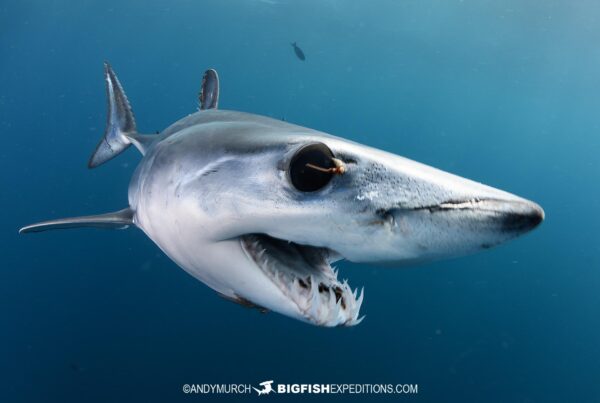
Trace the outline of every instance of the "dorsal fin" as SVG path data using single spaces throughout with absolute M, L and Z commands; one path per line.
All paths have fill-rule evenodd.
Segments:
M 158 136 L 141 134 L 137 132 L 136 124 L 132 109 L 123 88 L 109 63 L 105 61 L 104 66 L 107 98 L 108 104 L 108 112 L 106 128 L 103 136 L 89 160 L 88 165 L 89 168 L 94 168 L 115 157 L 125 150 L 132 144 L 144 155 L 151 144 Z
M 208 69 L 204 74 L 202 79 L 201 90 L 199 96 L 200 108 L 201 110 L 210 109 L 218 109 L 219 87 L 219 79 L 216 70 L 212 69 Z
M 46 230 L 85 227 L 107 228 L 118 229 L 126 228 L 133 223 L 133 211 L 129 208 L 118 211 L 104 214 L 66 218 L 44 221 L 26 226 L 20 229 L 19 233 L 41 232 Z
M 131 143 L 127 135 L 135 135 L 137 131 L 134 116 L 130 104 L 120 83 L 116 75 L 109 64 L 106 61 L 104 64 L 108 110 L 107 123 L 104 135 L 98 144 L 88 163 L 88 168 L 94 168 L 115 157 L 127 148 Z

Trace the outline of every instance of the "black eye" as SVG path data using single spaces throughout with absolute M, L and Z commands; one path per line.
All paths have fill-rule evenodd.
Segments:
M 326 169 L 335 167 L 333 160 L 333 154 L 327 146 L 321 143 L 317 143 L 304 146 L 298 150 L 291 160 L 289 167 L 289 175 L 292 185 L 298 190 L 305 192 L 317 191 L 327 185 L 333 176 L 333 172 L 324 172 L 318 168 Z

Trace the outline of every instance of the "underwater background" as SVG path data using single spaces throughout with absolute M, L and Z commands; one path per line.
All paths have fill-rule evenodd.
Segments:
M 600 402 L 600 3 L 589 0 L 397 0 L 363 1 L 320 0 L 106 1 L 1 1 L 0 6 L 0 176 L 1 180 L 0 349 L 0 402 L 60 402 L 245 400 L 256 396 L 184 395 L 184 383 L 258 383 L 272 378 L 278 383 L 418 383 L 418 395 L 275 396 L 263 399 L 342 399 L 447 402 Z M 152 133 L 195 111 L 202 72 L 209 66 L 218 70 L 221 81 L 220 107 L 268 115 L 368 144 L 508 191 L 538 202 L 545 208 L 546 221 L 532 233 L 480 254 L 422 266 L 397 269 L 346 263 L 336 265 L 353 286 L 365 286 L 364 321 L 357 327 L 328 329 L 311 326 L 274 313 L 264 314 L 229 303 L 177 267 L 138 229 L 115 231 L 79 229 L 18 236 L 17 228 L 42 219 L 113 211 L 127 206 L 127 184 L 140 156 L 133 149 L 94 171 L 85 166 L 104 129 L 106 108 L 102 61 L 110 60 L 133 106 L 140 132 Z M 290 43 L 297 42 L 307 56 L 304 62 L 297 58 Z

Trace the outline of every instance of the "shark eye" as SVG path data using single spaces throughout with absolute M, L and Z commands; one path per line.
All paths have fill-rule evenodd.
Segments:
M 334 174 L 332 171 L 336 167 L 333 154 L 329 148 L 324 144 L 320 143 L 315 143 L 304 146 L 297 151 L 290 161 L 289 170 L 289 177 L 293 186 L 298 190 L 304 192 L 310 192 L 319 190 L 328 184 Z

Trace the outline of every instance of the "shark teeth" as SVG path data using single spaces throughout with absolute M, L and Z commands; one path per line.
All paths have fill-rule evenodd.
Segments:
M 331 253 L 328 249 L 296 244 L 292 242 L 279 240 L 263 235 L 246 235 L 240 238 L 242 246 L 257 265 L 289 299 L 293 301 L 302 315 L 311 323 L 322 326 L 353 326 L 361 322 L 364 317 L 358 318 L 364 295 L 364 291 L 357 297 L 358 289 L 353 291 L 345 279 L 342 283 L 338 279 L 338 271 L 333 269 L 329 263 L 328 259 Z

